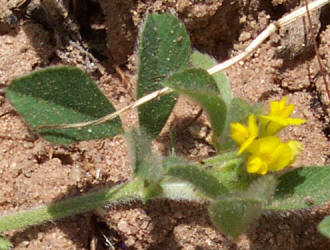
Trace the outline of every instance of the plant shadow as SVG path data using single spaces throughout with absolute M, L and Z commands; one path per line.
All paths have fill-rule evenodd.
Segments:
M 169 123 L 169 128 L 164 130 L 161 134 L 156 140 L 157 144 L 161 146 L 157 147 L 161 151 L 162 155 L 167 155 L 174 154 L 177 156 L 193 161 L 198 161 L 211 156 L 215 155 L 215 150 L 213 146 L 209 144 L 208 137 L 211 133 L 211 129 L 205 115 L 202 115 L 202 117 L 196 116 L 180 117 L 176 117 Z
M 280 177 L 278 186 L 277 187 L 273 198 L 280 199 L 290 194 L 292 194 L 295 192 L 295 188 L 300 185 L 305 181 L 306 177 L 301 175 L 296 171 L 292 171 L 281 177 Z

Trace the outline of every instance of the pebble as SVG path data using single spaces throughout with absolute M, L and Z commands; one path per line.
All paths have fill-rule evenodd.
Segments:
M 242 42 L 249 40 L 251 37 L 251 33 L 244 31 L 240 34 L 239 39 L 239 41 Z

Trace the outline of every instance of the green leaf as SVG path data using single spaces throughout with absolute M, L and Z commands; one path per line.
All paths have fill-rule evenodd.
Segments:
M 216 227 L 223 233 L 231 237 L 235 240 L 240 235 L 247 230 L 248 227 L 261 215 L 262 211 L 262 201 L 247 197 L 239 197 L 233 195 L 228 197 L 224 198 L 213 203 L 209 207 L 209 213 L 211 220 Z
M 0 237 L 0 250 L 8 250 L 12 248 L 13 246 L 11 242 L 7 239 L 1 236 Z
M 168 14 L 153 14 L 147 16 L 141 34 L 139 43 L 138 60 L 137 99 L 163 87 L 160 83 L 168 78 L 172 74 L 186 67 L 188 63 L 190 55 L 190 42 L 189 37 L 183 23 L 178 20 L 175 16 Z M 160 132 L 168 118 L 175 104 L 177 95 L 173 93 L 162 97 L 155 101 L 150 102 L 138 108 L 139 118 L 140 124 L 152 138 L 155 138 Z
M 189 90 L 198 92 L 202 92 L 206 94 L 209 94 L 215 96 L 219 96 L 215 93 L 217 92 L 217 88 L 216 83 L 212 76 L 202 69 L 185 69 L 187 70 L 173 74 L 167 81 L 163 82 L 164 85 L 172 88 L 179 91 Z
M 248 191 L 231 194 L 218 199 L 209 206 L 209 214 L 212 221 L 219 230 L 227 235 L 231 236 L 233 239 L 237 239 L 239 235 L 246 231 L 251 224 L 259 218 L 263 211 L 265 205 L 271 196 L 275 188 L 276 180 L 271 176 L 266 176 L 260 178 L 249 186 Z
M 174 74 L 163 84 L 173 89 L 179 93 L 188 96 L 201 105 L 201 106 L 207 113 L 211 123 L 213 131 L 215 137 L 219 137 L 223 133 L 224 126 L 226 119 L 226 106 L 224 102 L 217 94 L 217 87 L 214 78 L 210 75 L 203 69 L 189 69 L 182 72 Z
M 176 177 L 189 182 L 193 184 L 198 190 L 210 197 L 215 198 L 220 195 L 228 193 L 228 191 L 216 178 L 197 166 L 192 166 L 186 165 L 182 166 L 178 165 L 176 166 L 172 166 L 167 169 L 166 174 L 170 176 Z
M 296 169 L 290 172 L 283 175 L 279 178 L 279 183 L 276 190 L 272 204 L 266 208 L 268 209 L 277 210 L 300 209 L 303 208 L 308 208 L 312 205 L 317 205 L 329 202 L 330 198 L 330 166 L 316 167 L 318 166 L 311 166 Z
M 6 93 L 10 101 L 18 113 L 22 116 L 29 126 L 35 128 L 41 125 L 54 124 L 67 124 L 80 122 L 84 122 L 97 119 L 115 111 L 115 109 L 94 83 L 84 72 L 77 68 L 63 66 L 59 67 L 53 67 L 38 71 L 14 80 L 7 89 Z M 122 130 L 119 118 L 112 120 L 102 124 L 86 127 L 81 129 L 42 129 L 38 132 L 42 137 L 51 142 L 56 143 L 73 143 L 78 141 L 110 137 L 119 134 Z
M 318 226 L 318 228 L 319 232 L 328 238 L 330 238 L 330 216 L 328 216 L 324 218 Z
M 228 79 L 224 73 L 223 72 L 219 72 L 212 75 L 216 82 L 218 89 L 220 92 L 222 98 L 227 105 L 229 105 L 233 97 L 232 91 Z M 190 61 L 194 67 L 199 68 L 206 70 L 216 65 L 217 63 L 215 59 L 210 56 L 206 54 L 203 54 L 198 51 L 194 51 L 191 56 Z
M 151 145 L 151 140 L 150 138 L 143 129 L 141 130 L 134 129 L 128 133 L 126 133 L 126 137 L 128 145 L 133 168 L 134 170 L 133 174 L 137 177 L 141 177 L 145 180 L 152 182 L 159 181 L 162 177 L 162 170 L 163 172 L 162 166 L 161 157 L 154 152 L 152 152 Z

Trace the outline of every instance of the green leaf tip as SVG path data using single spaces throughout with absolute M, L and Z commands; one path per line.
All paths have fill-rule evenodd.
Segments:
M 182 22 L 174 16 L 169 14 L 152 14 L 147 16 L 140 36 L 138 56 L 138 65 L 137 96 L 138 99 L 156 90 L 162 88 L 161 82 L 165 80 L 172 74 L 185 68 L 188 63 L 190 55 L 190 42 L 188 34 Z M 144 105 L 138 108 L 140 126 L 145 128 L 147 133 L 154 139 L 160 132 L 168 118 L 173 108 L 176 101 L 177 95 L 172 93 Z
M 8 250 L 12 249 L 13 245 L 9 240 L 1 236 L 0 237 L 0 250 Z
M 318 226 L 317 229 L 318 227 L 319 232 L 325 236 L 330 239 L 330 216 L 328 216 L 324 218 Z
M 229 197 L 218 200 L 210 205 L 209 210 L 209 214 L 212 221 L 217 228 L 223 233 L 231 237 L 235 240 L 244 232 L 245 232 L 250 225 L 252 223 L 261 215 L 262 209 L 262 202 L 256 199 L 245 197 L 241 197 L 229 196 Z
M 227 105 L 229 105 L 233 97 L 232 91 L 230 86 L 229 81 L 224 72 L 219 72 L 212 75 L 216 83 L 218 90 L 219 91 L 222 98 Z M 195 67 L 200 68 L 206 70 L 216 65 L 217 63 L 215 59 L 210 56 L 206 54 L 203 54 L 196 50 L 192 53 L 190 60 L 191 64 Z
M 90 121 L 104 116 L 115 111 L 112 105 L 99 89 L 95 83 L 84 72 L 77 68 L 64 66 L 56 66 L 33 72 L 34 73 L 15 79 L 5 91 L 11 103 L 19 114 L 23 117 L 27 124 L 33 128 L 43 125 L 56 124 L 67 124 Z M 118 118 L 101 124 L 78 129 L 40 129 L 39 134 L 48 141 L 55 143 L 73 143 L 78 141 L 111 137 L 121 133 L 122 129 L 120 120 Z
M 209 206 L 209 214 L 212 221 L 218 229 L 235 240 L 243 233 L 247 230 L 249 226 L 255 222 L 261 215 L 265 206 L 270 199 L 275 189 L 276 183 L 276 179 L 272 176 L 265 176 L 259 178 L 253 182 L 252 182 L 247 191 L 232 193 L 228 195 L 219 197 L 218 199 Z

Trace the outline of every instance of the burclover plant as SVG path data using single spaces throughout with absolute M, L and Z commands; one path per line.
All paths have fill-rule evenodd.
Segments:
M 309 208 L 311 203 L 305 200 L 312 196 L 314 206 L 329 202 L 330 192 L 330 166 L 318 167 L 314 166 L 298 168 L 290 171 L 281 171 L 294 162 L 296 157 L 302 148 L 301 144 L 295 141 L 282 142 L 275 134 L 287 126 L 303 124 L 305 120 L 289 117 L 295 107 L 291 104 L 287 105 L 285 96 L 281 101 L 271 101 L 269 112 L 265 114 L 259 104 L 250 104 L 241 99 L 233 97 L 228 80 L 222 72 L 210 75 L 207 70 L 216 64 L 215 60 L 196 51 L 192 53 L 188 34 L 183 24 L 174 16 L 167 14 L 152 14 L 147 17 L 140 34 L 138 56 L 137 101 L 125 109 L 138 107 L 139 127 L 129 131 L 123 130 L 118 113 L 92 80 L 79 69 L 65 66 L 53 67 L 38 71 L 14 80 L 7 89 L 6 93 L 12 105 L 32 130 L 48 141 L 58 144 L 71 143 L 86 140 L 112 137 L 121 133 L 125 133 L 130 149 L 134 177 L 126 183 L 40 207 L 0 217 L 0 232 L 29 226 L 52 220 L 56 220 L 72 215 L 85 212 L 107 204 L 121 204 L 136 200 L 146 203 L 151 199 L 172 199 L 178 202 L 187 201 L 203 202 L 207 206 L 211 221 L 223 233 L 235 240 L 266 210 L 279 211 Z M 175 155 L 161 157 L 151 150 L 151 141 L 158 136 L 173 109 L 179 95 L 185 95 L 198 103 L 207 114 L 212 127 L 212 143 L 218 154 L 201 162 L 191 162 Z M 329 235 L 329 223 L 325 222 L 319 226 L 322 232 Z M 4 249 L 9 246 L 8 242 L 1 238 L 0 243 Z

